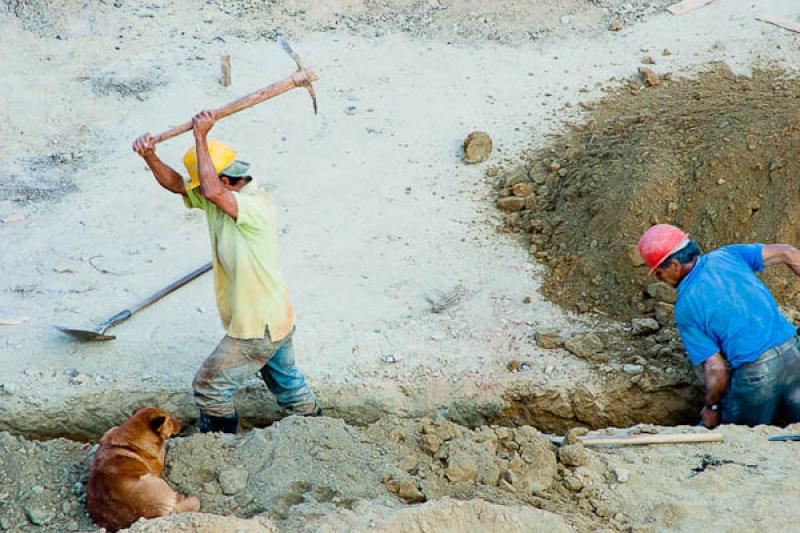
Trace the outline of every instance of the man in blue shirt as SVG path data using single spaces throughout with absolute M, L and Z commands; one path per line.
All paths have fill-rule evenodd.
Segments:
M 705 426 L 713 429 L 722 422 L 752 425 L 772 423 L 779 412 L 789 422 L 800 422 L 800 344 L 795 327 L 781 314 L 769 289 L 755 274 L 769 266 L 785 264 L 800 276 L 800 251 L 789 245 L 738 244 L 723 247 L 702 256 L 697 243 L 676 227 L 660 223 L 650 228 L 639 241 L 640 254 L 658 279 L 678 289 L 678 298 L 675 308 L 675 322 L 691 362 L 695 365 L 703 364 L 706 390 L 705 404 L 700 414 Z

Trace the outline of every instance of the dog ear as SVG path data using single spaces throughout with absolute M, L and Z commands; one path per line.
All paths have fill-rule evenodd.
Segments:
M 167 417 L 163 415 L 157 415 L 150 420 L 149 424 L 152 431 L 159 435 L 162 439 L 166 439 L 169 435 L 169 431 L 170 429 L 166 423 L 167 421 Z

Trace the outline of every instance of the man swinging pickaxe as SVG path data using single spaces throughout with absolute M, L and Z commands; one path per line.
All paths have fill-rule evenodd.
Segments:
M 292 342 L 295 325 L 295 314 L 280 266 L 276 212 L 267 193 L 250 183 L 249 164 L 236 158 L 236 152 L 225 144 L 206 137 L 216 120 L 298 87 L 305 87 L 311 95 L 316 113 L 316 99 L 311 83 L 318 79 L 312 71 L 306 68 L 284 40 L 282 46 L 298 65 L 298 70 L 290 77 L 215 110 L 199 112 L 192 120 L 154 138 L 146 134 L 134 142 L 133 149 L 145 160 L 156 179 L 166 190 L 182 195 L 185 206 L 205 210 L 210 235 L 217 304 L 226 335 L 197 371 L 193 383 L 194 400 L 199 412 L 199 431 L 237 432 L 239 416 L 233 402 L 234 392 L 253 374 L 258 372 L 287 414 L 310 416 L 322 416 L 322 407 L 295 364 Z M 195 144 L 186 153 L 183 161 L 190 178 L 189 182 L 155 155 L 154 144 L 190 129 L 194 130 Z

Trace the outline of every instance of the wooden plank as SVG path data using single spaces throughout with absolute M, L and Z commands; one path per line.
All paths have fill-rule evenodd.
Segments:
M 625 445 L 668 444 L 700 443 L 723 442 L 723 435 L 719 433 L 688 433 L 686 434 L 641 434 L 617 436 L 597 436 L 579 437 L 580 441 L 586 446 Z M 552 436 L 551 441 L 559 446 L 564 439 Z
M 767 16 L 763 16 L 758 18 L 756 19 L 794 32 L 800 33 L 800 23 L 795 22 L 790 20 L 777 17 Z
M 226 54 L 221 56 L 221 82 L 223 86 L 227 87 L 231 85 L 231 56 L 228 54 Z
M 666 8 L 670 13 L 674 15 L 682 15 L 688 13 L 713 2 L 714 0 L 684 0 Z

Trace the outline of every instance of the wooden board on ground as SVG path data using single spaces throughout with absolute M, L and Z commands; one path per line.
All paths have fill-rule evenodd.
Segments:
M 671 434 L 670 433 L 660 434 L 639 434 L 615 436 L 589 436 L 579 437 L 579 440 L 586 446 L 627 445 L 699 443 L 723 442 L 723 435 L 719 433 L 703 432 L 699 433 Z M 561 445 L 564 439 L 560 437 L 549 437 L 552 442 L 557 445 Z
M 757 17 L 757 21 L 758 20 L 769 23 L 794 32 L 800 33 L 800 23 L 796 22 L 790 20 L 777 17 L 767 16 L 763 16 L 761 17 Z
M 711 3 L 716 0 L 684 0 L 666 8 L 670 13 L 674 15 L 682 15 L 690 12 Z

